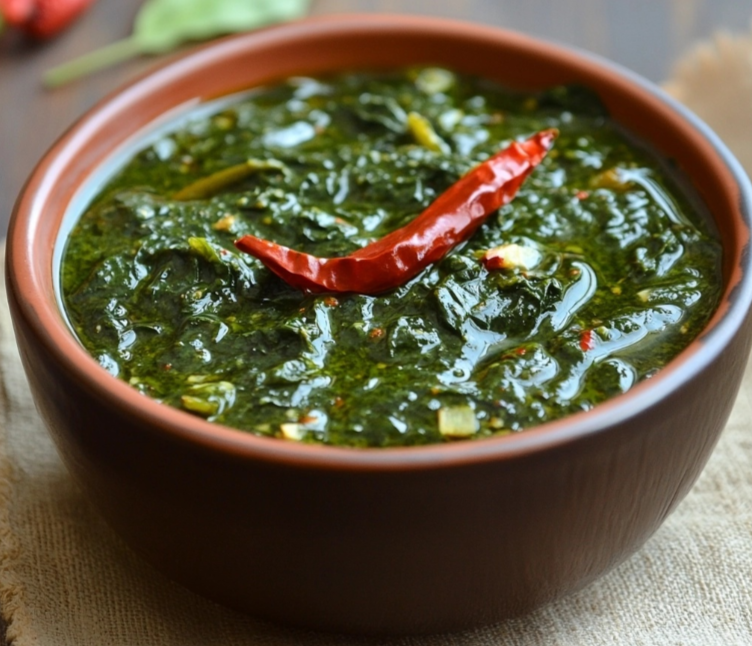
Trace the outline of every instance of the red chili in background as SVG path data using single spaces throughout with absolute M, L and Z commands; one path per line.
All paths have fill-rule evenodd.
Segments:
M 64 29 L 89 7 L 96 0 L 0 0 L 0 12 L 8 24 L 15 27 L 36 38 L 43 39 L 50 38 Z
M 0 14 L 8 25 L 15 26 L 23 25 L 31 16 L 34 10 L 35 0 L 0 0 Z
M 522 142 L 515 142 L 470 171 L 442 194 L 425 210 L 407 225 L 344 257 L 319 258 L 248 234 L 235 242 L 237 248 L 258 258 L 273 272 L 293 287 L 310 292 L 350 292 L 374 295 L 402 285 L 430 264 L 440 260 L 459 243 L 471 236 L 489 215 L 512 199 L 525 179 L 546 155 L 558 133 L 556 129 L 542 131 Z

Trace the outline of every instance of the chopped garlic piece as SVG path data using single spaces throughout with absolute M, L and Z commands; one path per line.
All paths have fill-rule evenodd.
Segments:
M 619 168 L 615 167 L 603 172 L 593 177 L 590 183 L 591 188 L 600 188 L 609 189 L 617 191 L 623 191 L 628 190 L 633 183 L 626 179 Z
M 232 214 L 225 214 L 223 217 L 212 225 L 212 228 L 217 231 L 229 232 L 233 232 L 236 219 L 236 216 Z
M 506 244 L 487 250 L 481 259 L 484 265 L 488 269 L 512 269 L 519 268 L 524 270 L 528 270 L 533 268 L 539 264 L 542 258 L 541 252 L 534 248 L 520 245 L 515 243 Z
M 203 416 L 208 417 L 216 414 L 219 408 L 219 404 L 216 402 L 210 401 L 206 399 L 189 395 L 183 395 L 181 398 L 181 403 L 185 409 Z
M 419 90 L 429 96 L 438 93 L 446 92 L 454 86 L 456 82 L 456 77 L 452 72 L 443 68 L 432 67 L 421 70 L 416 79 L 415 83 Z
M 180 397 L 183 408 L 206 417 L 211 417 L 222 413 L 234 404 L 236 392 L 235 386 L 231 382 L 223 381 L 212 382 L 208 381 L 209 377 L 201 375 L 193 375 L 187 378 L 189 385 L 185 394 Z
M 289 422 L 291 423 L 284 423 L 280 425 L 280 430 L 284 439 L 298 441 L 302 440 L 305 435 L 305 432 L 301 424 Z
M 461 438 L 468 437 L 476 433 L 479 429 L 479 425 L 473 409 L 468 406 L 455 406 L 457 407 L 443 408 L 439 409 L 438 414 L 438 428 L 441 435 L 451 438 Z
M 429 120 L 417 112 L 410 112 L 407 116 L 407 124 L 408 130 L 417 143 L 432 151 L 446 154 L 450 152 L 449 146 L 435 131 Z

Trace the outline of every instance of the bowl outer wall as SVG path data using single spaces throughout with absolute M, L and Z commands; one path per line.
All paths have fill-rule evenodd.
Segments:
M 748 182 L 731 157 L 704 126 L 648 84 L 611 66 L 509 32 L 424 18 L 347 16 L 312 20 L 226 40 L 201 49 L 146 76 L 99 104 L 65 135 L 39 164 L 20 197 L 11 226 L 7 256 L 9 296 L 21 354 L 37 404 L 69 469 L 112 524 L 137 551 L 170 576 L 217 600 L 267 618 L 332 629 L 378 632 L 423 632 L 465 627 L 524 612 L 587 583 L 641 545 L 688 490 L 707 459 L 730 412 L 749 350 Z M 407 63 L 442 64 L 528 88 L 564 82 L 584 82 L 597 89 L 616 118 L 680 163 L 716 217 L 724 243 L 726 296 L 707 333 L 658 376 L 598 409 L 512 437 L 417 449 L 362 451 L 298 446 L 220 428 L 147 400 L 105 373 L 70 335 L 56 306 L 50 256 L 65 209 L 88 176 L 128 137 L 165 112 L 193 98 L 209 98 L 282 76 L 353 67 L 401 66 Z

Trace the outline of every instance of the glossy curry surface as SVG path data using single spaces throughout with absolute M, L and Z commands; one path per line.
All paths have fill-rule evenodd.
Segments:
M 556 87 L 536 93 L 512 92 L 492 83 L 439 68 L 416 68 L 397 73 L 347 73 L 335 77 L 293 78 L 217 107 L 151 142 L 118 172 L 81 218 L 67 245 L 62 272 L 63 300 L 76 335 L 102 366 L 150 397 L 214 421 L 253 433 L 297 441 L 360 447 L 404 446 L 506 434 L 592 407 L 651 376 L 693 339 L 714 312 L 720 293 L 720 247 L 695 199 L 663 161 L 613 123 L 595 95 L 579 87 Z M 233 241 L 249 234 L 322 257 L 350 254 L 411 221 L 462 176 L 509 143 L 549 127 L 560 131 L 554 148 L 522 186 L 514 200 L 493 214 L 471 238 L 402 286 L 382 294 L 307 294 L 283 282 L 256 259 L 237 250 Z

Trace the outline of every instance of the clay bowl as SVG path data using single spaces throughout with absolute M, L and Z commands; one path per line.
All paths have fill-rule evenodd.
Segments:
M 734 401 L 750 346 L 750 184 L 736 162 L 707 127 L 648 83 L 609 64 L 510 32 L 426 18 L 345 16 L 315 19 L 227 39 L 189 53 L 113 94 L 88 113 L 54 145 L 35 170 L 18 201 L 9 235 L 7 258 L 9 297 L 21 354 L 38 407 L 72 475 L 116 531 L 151 564 L 185 586 L 222 603 L 271 620 L 340 631 L 399 633 L 456 630 L 524 613 L 587 585 L 640 547 L 690 489 L 714 447 Z M 721 306 L 700 338 L 655 377 L 596 409 L 511 436 L 423 448 L 352 450 L 301 445 L 251 436 L 152 402 L 105 372 L 72 337 L 60 311 L 55 278 L 65 227 L 122 148 L 147 126 L 198 101 L 293 74 L 414 64 L 439 64 L 522 87 L 540 87 L 565 82 L 581 82 L 597 90 L 616 118 L 681 167 L 710 209 L 723 239 L 725 292 Z

